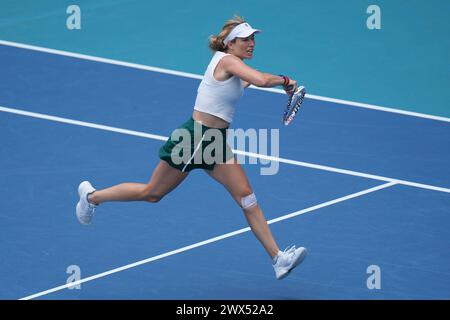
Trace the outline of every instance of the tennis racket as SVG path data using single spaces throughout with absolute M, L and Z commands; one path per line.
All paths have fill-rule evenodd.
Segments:
M 289 99 L 283 115 L 283 121 L 284 125 L 288 125 L 292 122 L 298 111 L 300 107 L 303 102 L 305 95 L 306 92 L 304 87 L 303 86 L 299 86 L 295 92 L 291 95 Z

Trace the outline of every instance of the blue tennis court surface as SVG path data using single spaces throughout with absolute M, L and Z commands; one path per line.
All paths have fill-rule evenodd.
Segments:
M 307 99 L 301 112 L 290 127 L 282 126 L 280 116 L 287 97 L 278 93 L 248 89 L 239 104 L 233 128 L 280 129 L 279 172 L 275 175 L 260 176 L 261 164 L 244 166 L 267 219 L 285 218 L 270 225 L 281 248 L 293 244 L 308 247 L 309 254 L 304 263 L 283 281 L 276 280 L 268 257 L 247 226 L 244 216 L 225 190 L 201 171 L 194 171 L 178 188 L 157 204 L 137 203 L 107 203 L 99 208 L 91 226 L 81 226 L 74 217 L 78 183 L 87 178 L 99 189 L 125 181 L 147 182 L 158 160 L 158 149 L 172 130 L 190 116 L 199 79 L 179 76 L 2 45 L 0 49 L 0 211 L 1 227 L 0 298 L 77 299 L 450 299 L 450 169 L 450 127 L 448 121 L 439 121 L 311 99 Z M 75 265 L 81 269 L 81 289 L 66 289 L 68 267 Z M 368 289 L 368 266 L 379 266 L 381 289 Z

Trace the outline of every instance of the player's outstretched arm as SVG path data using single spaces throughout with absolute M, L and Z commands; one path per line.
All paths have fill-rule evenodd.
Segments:
M 268 88 L 278 86 L 283 86 L 285 90 L 289 93 L 294 92 L 297 87 L 297 83 L 295 80 L 285 77 L 277 75 L 273 75 L 268 73 L 261 72 L 248 66 L 240 59 L 232 55 L 228 55 L 222 59 L 223 67 L 225 71 L 238 77 L 248 84 L 252 84 L 259 87 L 266 87 Z

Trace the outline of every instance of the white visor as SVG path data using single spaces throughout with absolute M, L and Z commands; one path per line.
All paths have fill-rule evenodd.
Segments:
M 246 38 L 254 33 L 259 33 L 262 31 L 258 29 L 253 29 L 249 24 L 245 22 L 240 24 L 233 28 L 229 35 L 225 38 L 223 42 L 225 46 L 231 41 L 235 39 L 236 38 Z

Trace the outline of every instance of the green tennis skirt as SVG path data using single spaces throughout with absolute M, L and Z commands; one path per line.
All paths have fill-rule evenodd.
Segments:
M 196 121 L 191 118 L 173 131 L 170 137 L 164 145 L 159 149 L 159 157 L 173 167 L 183 172 L 188 172 L 194 169 L 201 169 L 212 170 L 216 164 L 225 163 L 234 157 L 232 150 L 227 142 L 227 128 L 220 129 L 207 127 Z

